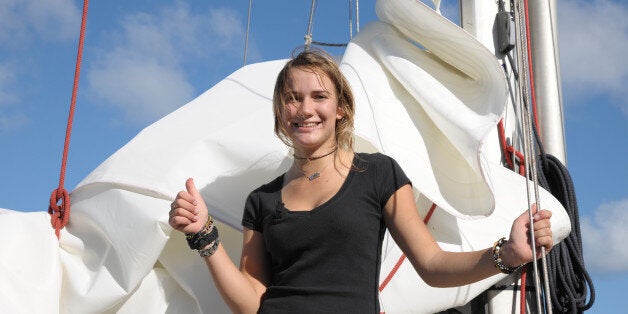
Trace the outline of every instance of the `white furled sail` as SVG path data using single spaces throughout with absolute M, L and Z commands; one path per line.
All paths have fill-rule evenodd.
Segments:
M 287 148 L 273 135 L 272 98 L 274 79 L 286 60 L 278 60 L 243 67 L 186 105 L 148 127 L 86 177 L 72 193 L 72 218 L 57 242 L 45 213 L 0 212 L 0 237 L 11 240 L 0 248 L 0 303 L 6 312 L 19 313 L 122 312 L 228 313 L 227 308 L 214 287 L 203 260 L 188 248 L 182 234 L 171 229 L 167 222 L 170 203 L 188 177 L 193 177 L 219 227 L 227 251 L 237 260 L 241 244 L 240 225 L 244 201 L 249 191 L 285 172 L 292 161 Z M 356 151 L 380 151 L 395 158 L 413 182 L 419 209 L 424 212 L 432 201 L 438 206 L 428 225 L 437 241 L 445 250 L 464 251 L 486 248 L 500 237 L 508 235 L 512 221 L 527 208 L 526 182 L 524 178 L 504 168 L 488 154 L 490 136 L 505 109 L 507 93 L 505 78 L 494 56 L 474 38 L 420 2 L 383 0 L 377 3 L 379 20 L 363 29 L 348 46 L 340 66 L 352 86 L 356 100 Z M 498 275 L 468 286 L 444 289 L 428 287 L 406 261 L 380 293 L 381 310 L 390 313 L 431 313 L 464 304 L 506 276 Z M 543 207 L 553 211 L 552 226 L 556 243 L 570 232 L 570 220 L 559 202 L 547 192 L 541 191 Z M 382 252 L 381 281 L 389 274 L 402 254 L 388 234 Z

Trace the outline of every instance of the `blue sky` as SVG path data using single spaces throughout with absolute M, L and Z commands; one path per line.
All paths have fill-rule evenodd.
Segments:
M 103 161 L 130 140 L 146 126 L 191 100 L 242 66 L 248 1 L 91 1 L 82 71 L 65 187 L 70 190 Z M 628 6 L 626 2 L 598 0 L 558 0 L 558 12 L 560 61 L 564 102 L 568 165 L 575 185 L 579 204 L 586 264 L 594 279 L 598 299 L 590 313 L 613 312 L 622 305 L 620 292 L 628 285 L 628 247 L 624 241 L 628 235 L 628 189 L 626 183 L 628 168 L 624 160 L 628 152 L 628 29 Z M 22 211 L 46 211 L 50 192 L 57 186 L 75 64 L 82 1 L 58 0 L 0 0 L 0 208 Z M 286 58 L 295 47 L 302 45 L 307 26 L 310 1 L 254 1 L 247 63 Z M 348 4 L 341 1 L 319 0 L 313 34 L 316 41 L 345 42 L 349 39 Z M 375 18 L 373 0 L 359 1 L 361 27 Z M 444 12 L 450 11 L 452 1 L 444 1 Z M 338 49 L 330 49 L 335 55 L 342 52 Z

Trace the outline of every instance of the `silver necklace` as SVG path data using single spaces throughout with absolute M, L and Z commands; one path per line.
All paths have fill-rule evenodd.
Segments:
M 310 181 L 312 181 L 320 177 L 322 171 L 326 169 L 327 165 L 320 170 L 309 175 L 307 175 L 302 171 L 304 176 Z

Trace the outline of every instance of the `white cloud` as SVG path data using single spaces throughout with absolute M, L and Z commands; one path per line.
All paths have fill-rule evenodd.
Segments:
M 2 0 L 0 3 L 0 39 L 3 45 L 21 44 L 23 40 L 27 40 L 34 33 L 41 36 L 44 40 L 64 40 L 73 39 L 77 36 L 80 23 L 80 10 L 75 5 L 73 0 Z
M 558 1 L 558 31 L 562 80 L 568 102 L 576 102 L 580 99 L 588 100 L 601 95 L 606 95 L 621 107 L 622 111 L 628 115 L 628 60 L 628 19 L 624 18 L 628 15 L 628 5 L 624 2 L 614 2 L 606 0 L 595 0 L 591 1 L 575 0 L 573 1 Z
M 81 13 L 72 0 L 31 0 L 26 2 L 28 17 L 34 28 L 43 36 L 49 38 L 51 37 L 62 40 L 69 39 L 74 39 L 78 36 L 81 18 Z
M 93 92 L 124 112 L 128 120 L 144 124 L 153 121 L 181 105 L 183 101 L 189 100 L 192 96 L 193 88 L 186 80 L 181 70 L 175 66 L 161 63 L 154 58 L 134 58 L 122 53 L 109 55 L 99 68 L 89 72 L 89 81 Z
M 4 105 L 14 102 L 16 99 L 15 95 L 12 94 L 9 87 L 13 78 L 13 73 L 10 68 L 7 64 L 0 64 L 0 109 Z
M 12 86 L 14 78 L 11 69 L 11 67 L 5 64 L 0 64 L 0 133 L 2 133 L 19 128 L 27 123 L 28 121 L 27 117 L 23 114 L 18 112 L 12 112 L 11 106 L 17 102 L 18 98 L 12 91 L 11 84 Z
M 0 112 L 0 133 L 8 132 L 20 128 L 28 123 L 28 118 L 23 114 L 19 113 L 11 114 L 12 113 L 5 114 L 4 112 Z
M 0 133 L 18 129 L 27 124 L 30 120 L 26 114 L 22 113 L 19 105 L 21 101 L 20 93 L 24 87 L 19 84 L 25 70 L 30 63 L 27 59 L 28 53 L 9 53 L 14 50 L 27 51 L 34 48 L 35 41 L 45 41 L 50 42 L 72 40 L 76 39 L 80 23 L 80 17 L 79 10 L 71 0 L 0 0 L 0 56 L 3 62 L 0 66 Z
M 581 220 L 581 230 L 586 267 L 595 272 L 623 272 L 628 271 L 628 245 L 626 245 L 626 241 L 628 234 L 628 199 L 621 199 L 623 200 L 602 204 L 597 208 L 593 217 L 583 217 Z
M 178 2 L 174 5 L 165 7 L 157 14 L 138 13 L 129 15 L 124 19 L 120 33 L 114 36 L 113 47 L 102 47 L 101 52 L 88 71 L 88 81 L 91 92 L 101 97 L 105 103 L 118 108 L 124 112 L 129 121 L 149 122 L 177 108 L 193 98 L 195 90 L 186 75 L 189 68 L 196 69 L 213 61 L 218 54 L 222 58 L 232 58 L 242 51 L 244 32 L 242 23 L 235 12 L 226 8 L 209 9 L 205 12 L 193 11 L 185 2 Z

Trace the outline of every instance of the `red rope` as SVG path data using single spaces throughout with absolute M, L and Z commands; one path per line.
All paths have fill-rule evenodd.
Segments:
M 520 313 L 522 314 L 526 314 L 526 296 L 527 276 L 527 266 L 522 267 L 522 273 L 520 279 Z
M 382 292 L 387 285 L 392 279 L 406 258 L 406 254 L 402 254 L 397 262 L 385 279 L 380 285 L 379 290 L 379 292 Z M 424 219 L 424 223 L 427 224 L 429 221 L 437 205 L 433 203 L 426 216 Z
M 510 169 L 514 169 L 514 161 L 512 160 L 512 156 L 514 153 L 517 163 L 518 161 L 518 168 L 519 174 L 525 176 L 525 156 L 519 151 L 514 148 L 514 146 L 508 144 L 506 140 L 504 124 L 503 125 L 503 118 L 498 124 L 498 128 L 499 140 L 507 163 Z
M 68 222 L 70 214 L 70 198 L 69 193 L 65 190 L 64 185 L 69 147 L 77 95 L 84 42 L 84 38 L 87 20 L 88 4 L 89 0 L 84 0 L 80 33 L 74 79 L 72 93 L 70 110 L 68 118 L 61 168 L 58 188 L 53 191 L 50 198 L 50 202 L 48 212 L 51 216 L 51 223 L 57 237 L 60 238 L 60 230 L 63 229 Z
M 540 130 L 538 120 L 536 99 L 535 94 L 535 89 L 533 69 L 533 61 L 531 49 L 531 41 L 530 30 L 529 17 L 528 0 L 524 0 L 525 9 L 526 35 L 527 50 L 528 62 L 528 67 L 530 82 L 530 89 L 533 114 L 534 119 L 534 123 L 538 130 Z

